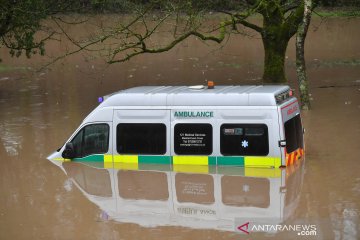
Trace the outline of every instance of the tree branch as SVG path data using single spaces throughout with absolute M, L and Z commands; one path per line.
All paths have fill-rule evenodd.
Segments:
M 190 31 L 175 39 L 167 45 L 163 47 L 150 49 L 152 48 L 144 48 L 140 51 L 134 52 L 130 54 L 127 54 L 126 57 L 120 59 L 107 61 L 110 64 L 127 61 L 136 56 L 140 54 L 147 53 L 159 53 L 168 51 L 184 40 L 191 36 L 195 36 L 199 38 L 204 41 L 213 41 L 219 43 L 220 43 L 224 40 L 225 36 L 225 27 L 223 24 L 223 30 L 220 30 L 220 34 L 218 37 L 214 36 L 207 36 L 199 32 L 195 31 Z
M 287 18 L 286 20 L 285 27 L 287 30 L 289 38 L 291 38 L 297 31 L 298 27 L 300 24 L 303 18 L 304 10 L 304 3 L 301 3 Z
M 263 28 L 258 26 L 255 24 L 254 24 L 242 19 L 236 19 L 235 22 L 238 23 L 239 23 L 245 26 L 246 27 L 250 28 L 260 33 L 262 32 Z
M 226 21 L 226 25 L 237 24 L 241 24 L 246 27 L 250 28 L 260 33 L 261 33 L 263 29 L 259 26 L 255 24 L 249 22 L 245 19 L 251 15 L 251 14 L 250 10 L 247 14 L 233 13 L 226 11 L 218 11 L 220 12 L 228 15 L 233 19 Z

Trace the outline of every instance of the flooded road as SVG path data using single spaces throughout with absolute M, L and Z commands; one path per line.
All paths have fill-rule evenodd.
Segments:
M 291 173 L 282 173 L 286 190 L 276 185 L 279 178 L 266 176 L 258 177 L 226 171 L 214 171 L 200 174 L 193 171 L 181 172 L 170 169 L 148 170 L 139 176 L 139 170 L 104 169 L 93 166 L 67 163 L 58 167 L 46 159 L 49 154 L 61 146 L 89 112 L 97 105 L 97 97 L 125 88 L 142 85 L 184 85 L 203 84 L 207 80 L 213 80 L 217 84 L 258 84 L 262 73 L 263 50 L 260 39 L 234 36 L 220 51 L 216 45 L 206 46 L 193 38 L 169 52 L 157 55 L 144 55 L 122 64 L 108 67 L 98 58 L 85 55 L 75 55 L 58 63 L 49 70 L 34 73 L 32 69 L 46 61 L 37 57 L 30 59 L 11 59 L 6 56 L 6 50 L 1 49 L 0 97 L 0 239 L 264 239 L 307 239 L 292 232 L 279 232 L 243 234 L 225 228 L 229 223 L 221 224 L 222 219 L 237 219 L 230 213 L 250 218 L 255 209 L 284 212 L 276 216 L 286 223 L 300 222 L 317 225 L 317 239 L 360 239 L 360 173 L 359 169 L 360 143 L 360 45 L 360 19 L 330 19 L 320 24 L 319 20 L 314 21 L 307 40 L 307 57 L 313 110 L 302 114 L 306 131 L 306 162 Z M 291 86 L 295 86 L 294 47 L 293 41 L 288 47 L 287 70 Z M 194 211 L 189 206 L 195 205 L 208 214 L 206 218 L 200 214 L 187 221 L 183 214 Z M 255 188 L 256 192 L 249 191 L 245 197 L 231 188 L 233 184 Z M 50 53 L 62 51 L 66 47 L 56 42 L 50 44 Z M 185 193 L 190 191 L 202 191 L 201 199 Z M 284 204 L 279 206 L 273 205 L 275 199 L 283 198 Z M 294 204 L 287 208 L 286 199 L 293 199 Z M 156 187 L 149 183 L 148 178 L 156 179 Z

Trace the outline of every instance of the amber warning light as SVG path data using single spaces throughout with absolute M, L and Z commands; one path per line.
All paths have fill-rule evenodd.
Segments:
M 214 85 L 215 85 L 213 81 L 208 81 L 207 83 L 208 89 L 214 89 Z

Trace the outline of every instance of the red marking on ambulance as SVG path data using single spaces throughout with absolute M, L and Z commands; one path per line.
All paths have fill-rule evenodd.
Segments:
M 298 105 L 294 105 L 293 107 L 287 110 L 287 115 L 291 115 L 292 114 L 298 110 Z
M 299 148 L 294 151 L 290 153 L 286 153 L 285 156 L 286 154 L 286 166 L 292 165 L 299 160 L 304 156 L 304 149 L 300 148 Z
M 281 110 L 286 108 L 298 102 L 298 100 L 295 100 L 295 101 L 286 105 L 282 107 L 281 106 Z

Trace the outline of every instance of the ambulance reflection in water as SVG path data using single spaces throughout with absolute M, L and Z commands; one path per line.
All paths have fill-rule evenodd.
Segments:
M 174 166 L 174 169 L 164 169 L 164 165 L 159 166 L 153 165 L 120 165 L 113 168 L 98 168 L 90 163 L 70 162 L 57 163 L 73 181 L 86 197 L 101 208 L 104 216 L 109 219 L 125 223 L 135 223 L 145 227 L 168 226 L 180 226 L 201 229 L 213 229 L 229 231 L 236 231 L 236 219 L 247 219 L 251 221 L 259 218 L 271 220 L 271 224 L 280 224 L 289 218 L 294 211 L 299 201 L 304 172 L 304 159 L 285 169 L 262 169 L 256 168 L 218 167 L 213 169 L 207 166 Z

